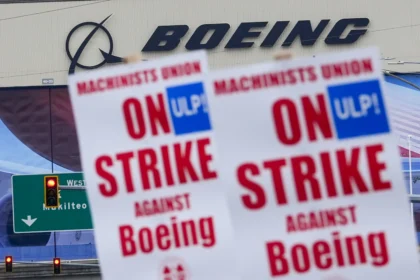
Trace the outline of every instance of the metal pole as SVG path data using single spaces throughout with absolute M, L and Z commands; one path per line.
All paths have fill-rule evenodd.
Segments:
M 410 185 L 409 183 L 410 192 L 410 196 L 413 195 L 413 188 L 412 171 L 412 166 L 411 149 L 411 139 L 412 135 L 408 135 L 408 143 L 409 161 L 409 177 Z M 413 203 L 410 203 L 411 217 L 414 224 L 414 210 Z
M 58 257 L 57 256 L 56 243 L 56 233 L 54 230 L 54 258 Z
M 74 190 L 84 190 L 87 188 L 83 187 L 73 187 L 65 185 L 61 185 L 63 186 L 59 186 L 59 189 Z M 53 234 L 54 240 L 54 258 L 58 257 L 57 256 L 57 252 L 56 239 L 56 233 L 54 230 Z

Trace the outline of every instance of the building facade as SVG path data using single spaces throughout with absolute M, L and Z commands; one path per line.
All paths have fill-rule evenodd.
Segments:
M 420 59 L 420 18 L 416 15 L 420 7 L 420 1 L 405 0 L 395 1 L 363 0 L 261 0 L 257 1 L 223 0 L 203 1 L 181 0 L 115 0 L 111 1 L 76 1 L 55 3 L 15 4 L 0 5 L 0 237 L 0 253 L 12 254 L 16 260 L 49 260 L 56 254 L 64 259 L 97 258 L 92 231 L 30 234 L 14 234 L 13 229 L 12 197 L 10 192 L 11 176 L 15 174 L 66 172 L 81 171 L 78 144 L 71 106 L 66 84 L 68 75 L 80 71 L 88 71 L 121 63 L 121 57 L 140 52 L 147 61 L 162 56 L 204 48 L 208 50 L 211 69 L 271 60 L 273 54 L 281 49 L 290 50 L 297 55 L 314 56 L 322 53 L 375 45 L 381 49 L 384 70 L 392 71 L 386 78 L 394 128 L 406 174 L 409 169 L 408 155 L 411 150 L 414 192 L 420 193 L 420 134 L 418 125 L 420 116 L 416 109 L 420 104 L 417 74 L 402 75 L 398 73 L 418 72 Z M 406 175 L 407 186 L 409 186 L 410 176 Z
M 0 61 L 2 66 L 0 76 L 0 87 L 54 85 L 65 85 L 71 62 L 77 63 L 75 71 L 82 71 L 105 66 L 119 57 L 139 52 L 147 59 L 205 47 L 209 52 L 211 69 L 263 61 L 271 58 L 272 53 L 280 49 L 290 49 L 298 55 L 312 56 L 324 52 L 338 51 L 349 48 L 375 45 L 380 47 L 384 60 L 384 69 L 402 72 L 416 71 L 418 64 L 389 64 L 396 61 L 420 62 L 420 19 L 416 14 L 420 7 L 420 2 L 408 0 L 395 1 L 363 0 L 308 0 L 304 1 L 286 0 L 280 2 L 273 0 L 247 1 L 233 0 L 229 1 L 217 0 L 212 1 L 170 0 L 149 1 L 127 0 L 112 1 L 75 1 L 71 2 L 3 5 L 0 10 Z M 86 39 L 95 28 L 91 38 Z

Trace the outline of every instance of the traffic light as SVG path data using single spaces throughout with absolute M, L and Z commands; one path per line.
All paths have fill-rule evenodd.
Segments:
M 5 256 L 5 268 L 6 272 L 12 272 L 13 260 L 12 256 Z
M 44 179 L 44 188 L 45 192 L 44 201 L 45 207 L 58 207 L 59 205 L 59 187 L 58 176 L 45 176 Z
M 53 261 L 54 274 L 60 274 L 61 272 L 61 263 L 60 258 L 54 258 Z

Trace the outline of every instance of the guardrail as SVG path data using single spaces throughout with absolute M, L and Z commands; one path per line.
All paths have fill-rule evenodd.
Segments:
M 54 274 L 54 271 L 52 261 L 38 262 L 13 262 L 13 272 L 5 272 L 4 269 L 0 268 L 0 279 L 26 279 L 30 280 L 37 279 L 49 279 L 59 277 L 62 279 L 100 279 L 100 268 L 97 260 L 69 261 L 61 260 L 61 270 L 60 274 Z M 0 262 L 0 265 L 5 266 L 4 262 Z

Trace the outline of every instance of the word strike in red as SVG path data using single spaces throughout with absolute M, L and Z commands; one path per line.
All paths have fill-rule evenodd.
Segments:
M 266 206 L 268 200 L 265 188 L 268 187 L 258 180 L 267 174 L 270 178 L 275 195 L 277 205 L 286 205 L 290 203 L 288 191 L 294 191 L 298 203 L 304 203 L 314 200 L 329 199 L 360 194 L 369 194 L 375 192 L 391 190 L 391 183 L 382 178 L 381 172 L 386 170 L 386 164 L 379 159 L 383 149 L 383 144 L 373 144 L 360 147 L 346 148 L 341 148 L 334 151 L 328 151 L 322 152 L 315 156 L 309 154 L 303 155 L 296 155 L 289 158 L 281 158 L 266 160 L 262 162 L 247 162 L 240 165 L 237 169 L 237 179 L 240 186 L 250 193 L 241 196 L 244 207 L 253 210 L 259 210 Z M 364 178 L 361 171 L 361 163 L 363 157 L 367 161 L 369 178 Z M 284 174 L 292 174 L 293 186 L 287 186 L 283 178 Z M 337 166 L 339 173 L 338 179 L 333 173 L 333 166 Z

